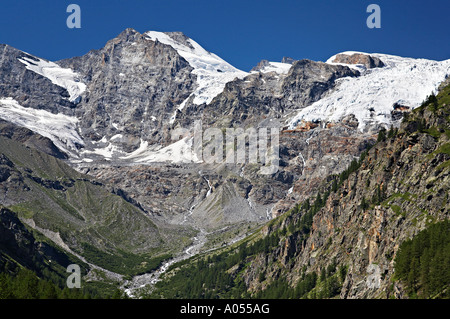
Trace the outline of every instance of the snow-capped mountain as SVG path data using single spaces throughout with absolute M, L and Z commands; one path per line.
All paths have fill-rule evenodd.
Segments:
M 33 147 L 67 162 L 54 162 L 51 167 L 68 164 L 85 175 L 75 179 L 58 175 L 52 182 L 38 164 L 20 168 L 25 178 L 21 182 L 9 158 L 0 157 L 0 188 L 5 189 L 0 205 L 13 205 L 31 219 L 26 222 L 47 234 L 59 234 L 61 222 L 55 224 L 53 218 L 39 218 L 41 212 L 29 213 L 28 206 L 52 214 L 67 215 L 67 220 L 79 224 L 88 209 L 97 225 L 97 215 L 105 222 L 98 235 L 114 235 L 121 220 L 132 229 L 121 227 L 117 238 L 130 239 L 139 245 L 156 234 L 165 239 L 151 242 L 158 246 L 167 239 L 177 241 L 169 249 L 171 253 L 189 254 L 231 243 L 272 218 L 280 215 L 307 198 L 314 198 L 326 177 L 343 172 L 375 139 L 380 126 L 397 125 L 404 113 L 416 107 L 450 75 L 450 60 L 436 61 L 348 51 L 334 55 L 325 62 L 285 58 L 280 62 L 262 60 L 249 73 L 236 68 L 180 32 L 163 32 L 149 31 L 142 34 L 132 29 L 126 29 L 102 48 L 78 57 L 52 62 L 5 45 L 0 45 L 0 140 L 10 147 L 18 164 L 21 156 L 40 157 L 28 151 Z M 200 143 L 192 137 L 201 120 L 200 134 L 213 127 L 218 136 L 230 129 L 278 129 L 279 146 L 265 153 L 258 152 L 259 159 L 270 156 L 280 163 L 274 173 L 262 176 L 259 172 L 264 163 L 207 163 L 194 152 L 195 145 L 207 148 L 213 144 L 205 137 Z M 58 193 L 49 202 L 46 197 L 34 196 L 32 202 L 26 193 L 33 190 L 45 191 L 53 187 Z M 58 238 L 55 244 L 79 250 L 70 236 L 79 237 L 79 232 Z M 223 146 L 224 155 L 233 154 L 234 146 L 226 140 Z M 110 201 L 111 192 L 127 202 L 125 206 Z M 150 254 L 163 254 L 167 248 L 151 246 Z M 96 230 L 85 220 L 89 233 Z M 134 237 L 135 226 L 140 230 L 140 237 Z M 426 140 L 430 152 L 435 142 Z M 133 207 L 132 216 L 126 213 L 128 207 Z M 97 208 L 108 214 L 98 215 Z M 152 224 L 150 228 L 141 228 L 146 223 Z M 94 246 L 99 237 L 92 236 Z M 38 178 L 32 178 L 35 173 L 43 174 Z M 137 220 L 135 212 L 143 213 Z
M 334 55 L 323 64 L 306 64 L 302 66 L 289 63 L 262 61 L 249 72 L 241 71 L 216 55 L 206 50 L 197 43 L 180 32 L 165 32 L 150 31 L 140 34 L 131 29 L 127 29 L 115 39 L 108 42 L 103 49 L 90 52 L 82 57 L 56 62 L 52 62 L 24 53 L 16 55 L 15 61 L 30 71 L 49 80 L 52 84 L 65 89 L 70 107 L 44 107 L 32 104 L 34 99 L 26 99 L 25 105 L 12 91 L 2 93 L 2 108 L 0 117 L 40 132 L 45 130 L 38 125 L 46 122 L 47 110 L 78 120 L 73 126 L 65 125 L 66 131 L 50 132 L 52 126 L 45 128 L 47 135 L 76 161 L 108 160 L 134 160 L 183 162 L 194 158 L 192 154 L 181 157 L 179 152 L 169 152 L 160 157 L 161 149 L 174 142 L 162 137 L 161 132 L 174 125 L 181 115 L 182 123 L 189 123 L 200 115 L 217 96 L 223 95 L 226 84 L 232 82 L 248 94 L 252 94 L 250 106 L 265 116 L 279 117 L 298 109 L 297 113 L 287 118 L 288 128 L 294 129 L 303 123 L 318 120 L 336 122 L 350 115 L 355 115 L 360 131 L 381 124 L 388 126 L 393 123 L 392 113 L 394 105 L 413 108 L 419 105 L 450 73 L 450 60 L 440 62 L 421 59 L 405 58 L 383 54 L 371 54 L 349 51 Z M 329 77 L 320 74 L 326 65 L 348 67 L 354 72 L 335 76 L 332 69 Z M 380 60 L 377 67 L 371 67 L 351 60 L 354 56 Z M 314 81 L 325 82 L 309 92 L 308 85 L 313 86 Z M 15 116 L 20 109 L 21 114 L 30 109 L 30 116 Z M 190 115 L 189 105 L 201 112 Z M 227 106 L 220 105 L 217 109 L 225 111 Z M 246 106 L 242 112 L 253 112 Z M 45 118 L 34 120 L 40 113 Z M 42 109 L 36 113 L 30 107 Z M 257 91 L 261 91 L 261 96 L 257 98 Z M 24 86 L 26 81 L 17 80 Z M 257 78 L 263 82 L 254 83 Z M 179 62 L 173 63 L 174 56 Z M 167 73 L 167 65 L 172 67 Z M 53 101 L 45 101 L 51 106 Z M 177 154 L 169 158 L 167 154 Z M 130 131 L 131 123 L 135 129 Z M 241 102 L 248 100 L 240 97 Z
M 354 64 L 342 63 L 337 60 L 335 55 L 328 59 L 325 63 L 346 65 L 356 69 L 362 74 L 358 77 L 348 77 L 340 79 L 335 89 L 318 101 L 304 108 L 293 118 L 289 122 L 289 128 L 294 128 L 302 121 L 338 121 L 351 114 L 355 115 L 359 123 L 359 127 L 362 131 L 367 125 L 381 123 L 389 126 L 392 122 L 391 114 L 394 105 L 405 106 L 412 109 L 420 105 L 431 93 L 436 91 L 441 82 L 450 75 L 450 60 L 441 61 L 407 58 L 384 54 L 371 54 L 359 52 L 349 51 L 338 54 L 347 56 L 358 55 L 365 55 L 377 58 L 383 62 L 385 66 L 370 69 L 361 64 Z
M 209 223 L 209 217 L 228 222 L 265 219 L 284 210 L 273 206 L 283 198 L 301 198 L 311 192 L 323 176 L 341 171 L 370 142 L 380 125 L 396 124 L 403 113 L 417 106 L 450 75 L 450 61 L 434 61 L 348 51 L 336 55 L 324 62 L 283 58 L 282 62 L 262 61 L 249 72 L 239 70 L 182 33 L 149 31 L 142 34 L 132 29 L 126 29 L 102 48 L 74 58 L 52 62 L 1 44 L 0 77 L 0 118 L 31 130 L 48 138 L 69 157 L 68 162 L 79 170 L 87 171 L 94 170 L 107 180 L 113 180 L 139 200 L 145 209 L 162 215 L 169 214 L 173 223 L 186 220 L 185 211 L 191 212 L 188 219 L 196 218 L 199 223 Z M 280 170 L 263 183 L 249 166 L 221 168 L 216 172 L 194 154 L 191 128 L 197 120 L 202 120 L 203 128 L 259 128 L 284 123 L 280 127 Z M 160 179 L 142 178 L 134 174 L 134 167 L 146 166 L 145 171 L 157 164 L 164 167 L 167 173 L 158 170 L 157 176 L 166 176 Z M 183 189 L 185 181 L 205 189 L 189 197 Z M 147 190 L 158 192 L 157 186 L 165 190 L 157 201 L 148 199 Z M 172 133 L 179 127 L 189 131 L 177 140 L 172 140 Z M 198 174 L 206 170 L 218 176 Z M 232 206 L 239 202 L 246 204 L 245 208 Z M 238 181 L 227 175 L 240 176 Z M 179 173 L 186 168 L 188 175 Z M 211 211 L 211 207 L 221 208 Z
M 193 97 L 193 103 L 198 105 L 204 103 L 208 104 L 216 96 L 223 91 L 225 84 L 237 78 L 243 78 L 249 74 L 236 68 L 216 55 L 206 50 L 193 40 L 181 33 L 173 32 L 166 33 L 154 31 L 149 31 L 143 34 L 153 41 L 157 40 L 174 48 L 194 69 L 192 73 L 197 76 L 197 87 L 188 98 Z M 186 99 L 178 108 L 183 109 L 187 101 Z

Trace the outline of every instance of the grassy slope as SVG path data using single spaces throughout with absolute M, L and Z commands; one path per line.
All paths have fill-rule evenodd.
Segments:
M 88 257 L 87 259 L 109 270 L 124 274 L 131 274 L 143 272 L 155 267 L 152 258 L 161 255 L 162 241 L 157 228 L 153 222 L 139 209 L 118 196 L 113 194 L 87 176 L 80 174 L 58 159 L 24 146 L 12 140 L 0 137 L 0 153 L 7 157 L 14 165 L 10 170 L 11 178 L 1 183 L 7 190 L 4 202 L 8 202 L 8 208 L 15 212 L 22 219 L 32 219 L 38 227 L 58 233 L 66 244 L 74 251 Z

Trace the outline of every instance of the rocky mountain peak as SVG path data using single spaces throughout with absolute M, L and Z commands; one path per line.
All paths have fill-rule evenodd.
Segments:
M 359 53 L 348 54 L 340 53 L 342 54 L 337 54 L 332 62 L 334 63 L 355 64 L 361 64 L 365 66 L 365 67 L 369 69 L 374 68 L 384 67 L 385 65 L 382 60 L 378 58 L 367 54 Z
M 289 57 L 285 57 L 287 56 L 283 57 L 281 63 L 293 64 L 296 61 L 293 58 Z
M 118 35 L 115 39 L 118 39 L 129 42 L 134 42 L 136 39 L 136 37 L 142 36 L 139 32 L 132 28 L 127 28 Z
M 264 59 L 262 60 L 255 66 L 251 69 L 251 73 L 253 71 L 259 71 L 270 65 L 270 62 L 268 60 Z

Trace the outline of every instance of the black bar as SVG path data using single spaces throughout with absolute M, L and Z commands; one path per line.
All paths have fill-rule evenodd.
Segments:
M 338 316 L 362 317 L 372 315 L 384 317 L 398 314 L 402 317 L 409 313 L 416 314 L 420 311 L 433 309 L 433 313 L 437 314 L 441 307 L 444 312 L 448 309 L 449 300 L 340 300 L 336 299 L 326 300 L 285 300 L 247 299 L 205 300 L 201 299 L 175 300 L 170 300 L 0 300 L 0 307 L 3 312 L 10 309 L 15 313 L 36 315 L 40 313 L 45 314 L 96 316 L 97 315 L 103 317 L 108 314 L 118 315 L 125 314 L 130 317 L 140 314 L 140 318 L 166 318 L 264 318 L 283 318 L 287 319 L 300 318 L 312 315 L 316 315 L 321 317 L 325 315 Z

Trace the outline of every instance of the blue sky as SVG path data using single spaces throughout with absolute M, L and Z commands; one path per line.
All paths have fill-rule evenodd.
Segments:
M 297 59 L 306 58 L 322 62 L 335 53 L 348 50 L 383 53 L 440 60 L 450 59 L 450 44 L 448 32 L 450 28 L 449 10 L 450 4 L 448 0 L 433 0 L 427 1 L 407 0 L 306 0 L 257 1 L 241 0 L 161 0 L 157 1 L 133 0 L 72 0 L 68 1 L 60 0 L 0 0 L 0 42 L 52 61 L 85 54 L 92 49 L 99 49 L 110 39 L 116 36 L 128 26 L 140 32 L 151 30 L 160 31 L 181 31 L 198 42 L 206 49 L 217 54 L 238 68 L 248 71 L 262 59 L 280 61 L 284 55 Z M 66 25 L 66 8 L 71 2 L 81 6 L 81 29 L 69 29 Z M 366 9 L 373 2 L 381 7 L 381 29 L 369 29 L 366 25 L 367 14 Z

